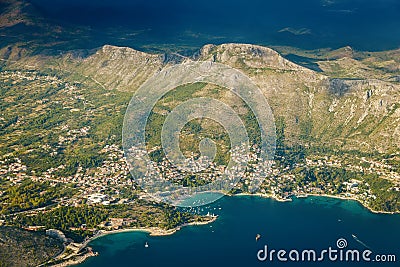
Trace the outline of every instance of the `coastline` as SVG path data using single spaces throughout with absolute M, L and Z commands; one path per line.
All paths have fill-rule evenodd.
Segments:
M 334 195 L 322 194 L 309 193 L 311 194 L 307 194 L 307 198 L 309 196 L 323 197 L 332 198 L 343 200 L 350 200 L 355 201 L 361 204 L 361 206 L 362 206 L 369 211 L 375 214 L 389 214 L 393 215 L 396 214 L 400 214 L 400 212 L 393 212 L 381 211 L 375 210 L 370 207 L 366 205 L 360 200 L 354 197 L 338 196 Z
M 307 198 L 311 196 L 320 197 L 333 198 L 343 200 L 349 200 L 358 202 L 362 207 L 375 214 L 389 214 L 393 215 L 396 214 L 400 214 L 400 212 L 391 212 L 375 210 L 370 207 L 366 205 L 360 200 L 354 197 L 350 197 L 337 195 L 321 194 L 312 193 L 309 193 L 305 194 L 301 194 L 301 196 L 299 196 L 295 195 L 296 198 Z M 254 196 L 273 199 L 279 202 L 290 202 L 293 200 L 290 198 L 286 199 L 278 198 L 270 194 L 257 193 L 253 194 L 249 193 L 241 193 L 239 194 L 229 195 L 232 196 Z
M 89 243 L 98 238 L 114 234 L 132 232 L 147 232 L 151 236 L 166 236 L 174 234 L 182 228 L 188 226 L 206 225 L 211 223 L 217 220 L 218 216 L 213 216 L 208 221 L 186 223 L 178 226 L 174 228 L 168 230 L 157 227 L 143 227 L 129 228 L 113 230 L 99 230 L 97 234 L 80 244 L 82 249 L 86 248 L 90 248 L 88 245 Z M 337 195 L 319 194 L 313 193 L 306 193 L 308 194 L 294 195 L 298 198 L 319 197 L 333 198 L 343 200 L 357 201 L 362 207 L 375 214 L 400 214 L 396 212 L 389 212 L 373 210 L 373 209 L 367 206 L 361 201 L 354 197 L 343 196 Z M 71 266 L 79 264 L 83 262 L 88 258 L 93 256 L 97 256 L 97 254 L 90 251 L 82 255 L 75 254 L 70 257 L 73 259 L 69 259 L 63 262 L 49 265 L 55 267 L 64 267 Z M 293 198 L 282 199 L 270 194 L 257 193 L 253 194 L 249 193 L 242 193 L 238 194 L 228 195 L 231 196 L 253 196 L 265 198 L 269 198 L 279 202 L 291 202 Z
M 209 224 L 213 222 L 217 219 L 217 215 L 210 218 L 212 219 L 202 222 L 192 222 L 183 224 L 174 228 L 168 230 L 157 227 L 149 227 L 129 228 L 121 229 L 108 231 L 106 230 L 100 230 L 100 234 L 95 236 L 95 237 L 89 239 L 88 243 L 94 240 L 95 239 L 106 235 L 127 232 L 133 232 L 137 231 L 142 232 L 146 232 L 150 234 L 150 236 L 166 236 L 171 235 L 175 233 L 181 229 L 182 227 L 191 226 L 201 225 L 205 225 Z
M 186 223 L 176 227 L 168 230 L 157 227 L 144 227 L 128 228 L 113 230 L 99 230 L 98 234 L 88 239 L 85 243 L 87 244 L 96 239 L 107 235 L 122 233 L 131 232 L 146 232 L 150 234 L 150 236 L 166 236 L 171 235 L 175 233 L 181 229 L 183 227 L 190 226 L 205 225 L 209 224 L 213 222 L 218 218 L 217 216 L 213 216 L 211 219 L 203 222 L 196 222 Z
M 290 198 L 285 198 L 287 199 L 279 198 L 271 194 L 259 193 L 240 193 L 238 194 L 233 194 L 229 196 L 255 196 L 265 198 L 269 198 L 279 202 L 290 202 L 293 200 Z
M 88 258 L 96 255 L 91 255 L 88 253 L 83 254 L 85 255 L 78 255 L 74 257 L 77 257 L 73 259 L 69 259 L 63 262 L 54 264 L 49 263 L 51 264 L 48 266 L 57 267 L 62 267 L 73 266 L 82 263 Z
M 217 220 L 218 216 L 212 216 L 210 220 L 199 222 L 192 222 L 183 224 L 176 227 L 168 230 L 157 227 L 143 227 L 129 228 L 113 230 L 99 230 L 96 235 L 86 240 L 82 243 L 80 243 L 82 249 L 86 248 L 90 248 L 88 245 L 89 243 L 98 238 L 114 234 L 132 232 L 146 232 L 150 234 L 150 236 L 166 236 L 171 235 L 182 229 L 182 227 L 190 226 L 194 226 L 205 225 L 212 223 Z M 71 266 L 79 264 L 83 262 L 90 257 L 99 255 L 90 251 L 82 255 L 74 254 L 70 256 L 72 258 L 63 262 L 54 264 L 48 263 L 53 267 L 64 267 Z

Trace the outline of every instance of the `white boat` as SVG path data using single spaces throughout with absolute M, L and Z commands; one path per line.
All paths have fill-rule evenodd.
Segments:
M 146 247 L 144 248 L 148 248 L 149 246 L 147 242 L 146 242 L 144 246 Z
M 258 241 L 261 237 L 261 235 L 259 234 L 257 234 L 255 240 Z

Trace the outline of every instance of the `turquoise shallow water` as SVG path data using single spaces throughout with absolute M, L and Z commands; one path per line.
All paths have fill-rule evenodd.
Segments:
M 256 197 L 242 196 L 244 197 L 225 197 L 204 209 L 203 213 L 211 212 L 219 215 L 219 219 L 210 225 L 185 227 L 173 235 L 164 237 L 150 237 L 147 233 L 139 232 L 134 232 L 110 235 L 97 239 L 90 244 L 101 255 L 89 259 L 79 266 L 83 267 L 94 266 L 221 266 L 376 266 L 400 266 L 400 250 L 399 246 L 400 234 L 400 215 L 373 214 L 356 202 L 320 197 L 310 197 L 306 199 L 296 199 L 292 202 L 278 202 L 274 200 Z M 397 263 L 363 263 L 347 262 L 301 263 L 285 262 L 261 262 L 257 260 L 256 252 L 266 245 L 272 249 L 298 250 L 309 249 L 321 250 L 330 247 L 336 248 L 336 241 L 340 238 L 347 239 L 349 249 L 365 250 L 366 246 L 372 250 L 374 254 L 397 254 Z M 261 239 L 256 243 L 255 238 L 257 233 L 261 234 Z M 146 241 L 149 245 L 148 249 L 144 247 Z M 357 240 L 352 235 L 356 236 Z

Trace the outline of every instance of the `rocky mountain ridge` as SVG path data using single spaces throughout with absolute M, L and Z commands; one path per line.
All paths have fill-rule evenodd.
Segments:
M 330 77 L 329 73 L 314 71 L 289 61 L 270 48 L 247 44 L 223 44 L 218 46 L 207 45 L 200 49 L 198 60 L 209 60 L 229 65 L 244 72 L 260 87 L 270 104 L 276 117 L 283 117 L 287 127 L 287 138 L 293 142 L 312 143 L 337 146 L 343 149 L 385 153 L 394 153 L 400 148 L 400 85 L 396 82 L 361 77 L 343 78 Z M 12 47 L 8 57 L 6 55 L 10 48 L 4 48 L 0 50 L 6 68 L 20 68 L 51 69 L 65 73 L 80 75 L 82 79 L 88 79 L 105 89 L 133 92 L 149 77 L 163 68 L 174 63 L 165 61 L 165 55 L 144 53 L 130 48 L 105 45 L 87 57 L 81 57 L 70 51 L 58 56 L 28 55 L 16 56 L 18 48 Z

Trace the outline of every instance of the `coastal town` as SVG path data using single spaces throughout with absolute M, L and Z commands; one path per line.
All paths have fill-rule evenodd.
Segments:
M 51 200 L 58 205 L 78 206 L 84 203 L 95 205 L 104 205 L 129 203 L 131 196 L 123 194 L 123 188 L 130 188 L 137 198 L 150 200 L 152 197 L 141 191 L 130 177 L 130 173 L 122 148 L 114 142 L 108 143 L 98 148 L 98 153 L 95 157 L 101 157 L 98 163 L 88 167 L 78 165 L 71 175 L 67 175 L 69 166 L 62 162 L 58 165 L 51 164 L 39 173 L 26 162 L 26 154 L 45 153 L 51 158 L 56 158 L 67 147 L 77 142 L 88 139 L 93 133 L 94 129 L 89 125 L 73 128 L 73 123 L 68 122 L 51 130 L 58 133 L 53 138 L 55 142 L 34 143 L 31 149 L 22 154 L 23 158 L 12 152 L 0 154 L 0 174 L 10 185 L 17 186 L 27 179 L 39 183 L 48 182 L 50 186 L 62 185 L 69 186 L 73 185 L 76 194 Z M 382 179 L 390 181 L 393 185 L 390 190 L 399 191 L 400 185 L 399 173 L 391 163 L 385 158 L 377 159 L 354 155 L 308 155 L 302 162 L 296 162 L 291 166 L 283 166 L 273 162 L 266 162 L 262 165 L 271 166 L 268 172 L 255 168 L 252 164 L 258 165 L 256 153 L 250 154 L 250 158 L 238 152 L 236 162 L 251 162 L 246 168 L 238 167 L 244 174 L 239 180 L 229 181 L 229 185 L 234 184 L 232 192 L 241 193 L 246 193 L 252 176 L 265 176 L 265 181 L 257 192 L 282 200 L 288 200 L 292 196 L 302 196 L 314 194 L 340 196 L 340 197 L 356 199 L 366 206 L 376 197 L 371 190 L 369 183 L 363 180 L 359 174 L 377 174 Z M 83 113 L 82 117 L 97 113 L 104 108 L 96 108 L 83 91 L 79 90 L 79 84 L 72 85 L 54 76 L 40 74 L 36 72 L 6 71 L 1 73 L 2 81 L 11 85 L 28 83 L 47 91 L 46 86 L 54 86 L 58 88 L 56 95 L 70 95 L 70 97 L 57 98 L 51 102 L 58 102 L 62 109 L 70 114 Z M 210 184 L 225 174 L 225 166 L 200 158 L 194 161 L 196 154 L 186 160 L 193 172 L 184 175 L 165 158 L 152 163 L 153 170 L 158 173 L 160 178 L 185 186 L 194 186 Z M 332 181 L 314 178 L 310 180 L 304 179 L 304 169 L 311 169 L 316 173 L 327 168 L 334 170 L 344 170 L 355 173 L 351 179 L 336 181 Z M 10 122 L 13 127 L 22 127 L 32 114 L 29 111 L 26 115 L 20 114 L 16 120 Z M 41 106 L 38 111 L 39 117 L 50 104 L 48 99 L 40 99 Z M 153 147 L 149 154 L 161 148 Z M 398 159 L 400 155 L 393 155 L 394 159 Z M 6 121 L 5 117 L 0 120 Z
M 80 192 L 70 198 L 64 198 L 56 200 L 61 205 L 77 205 L 84 203 L 95 205 L 104 205 L 128 203 L 130 198 L 120 198 L 120 187 L 129 187 L 135 189 L 136 184 L 130 177 L 129 171 L 123 151 L 117 145 L 106 145 L 100 152 L 107 156 L 101 165 L 94 170 L 84 170 L 80 167 L 73 176 L 65 177 L 60 177 L 55 174 L 56 169 L 63 169 L 63 165 L 50 168 L 39 176 L 31 176 L 26 173 L 27 168 L 19 158 L 7 158 L 0 160 L 0 173 L 13 185 L 17 185 L 25 179 L 30 179 L 37 182 L 49 182 L 53 185 L 58 184 L 75 184 Z M 346 170 L 365 174 L 370 173 L 378 173 L 382 178 L 395 182 L 391 190 L 400 191 L 400 178 L 398 172 L 394 171 L 392 166 L 384 162 L 368 161 L 363 156 L 360 160 L 360 165 L 351 164 L 347 165 L 338 158 L 325 156 L 324 157 L 306 158 L 304 163 L 298 163 L 292 168 L 287 167 L 283 168 L 272 164 L 270 174 L 264 181 L 259 190 L 255 192 L 281 200 L 289 200 L 293 196 L 303 197 L 309 195 L 329 195 L 357 200 L 367 206 L 369 201 L 376 198 L 369 188 L 369 184 L 360 178 L 355 178 L 347 180 L 335 185 L 332 181 L 306 181 L 299 186 L 298 180 L 301 175 L 295 171 L 304 168 L 312 168 L 319 170 L 327 167 Z M 149 175 L 157 175 L 163 179 L 186 185 L 197 185 L 196 181 L 203 184 L 211 183 L 217 179 L 221 179 L 225 170 L 225 166 L 218 166 L 214 163 L 200 158 L 196 161 L 192 157 L 190 166 L 193 167 L 193 174 L 198 169 L 208 166 L 204 171 L 198 172 L 196 176 L 183 176 L 177 167 L 172 166 L 166 158 L 160 162 L 152 162 L 155 172 Z M 241 193 L 246 192 L 246 187 L 251 181 L 251 175 L 257 176 L 261 174 L 253 171 L 254 167 L 250 163 L 242 179 L 233 187 L 233 192 Z M 147 194 L 138 190 L 138 197 L 142 199 L 153 199 Z M 248 162 L 248 158 L 237 159 Z M 229 181 L 230 185 L 235 181 Z M 198 166 L 193 162 L 198 162 Z
M 253 147 L 249 149 L 239 148 L 228 149 L 224 155 L 233 161 L 231 168 L 190 151 L 185 163 L 189 167 L 184 170 L 175 166 L 164 156 L 155 158 L 151 155 L 163 155 L 161 146 L 151 146 L 145 151 L 133 146 L 127 153 L 122 149 L 120 135 L 124 109 L 130 99 L 130 94 L 112 92 L 92 87 L 87 88 L 80 82 L 63 77 L 31 71 L 0 71 L 0 80 L 6 93 L 4 107 L 7 112 L 0 115 L 0 128 L 3 132 L 0 145 L 0 198 L 2 202 L 0 224 L 6 226 L 15 226 L 34 232 L 42 232 L 61 241 L 64 247 L 63 251 L 52 259 L 52 264 L 77 263 L 97 254 L 86 245 L 93 239 L 104 234 L 122 231 L 138 230 L 160 235 L 173 233 L 185 225 L 211 223 L 218 217 L 197 212 L 189 213 L 159 202 L 155 195 L 165 198 L 169 192 L 162 190 L 165 181 L 182 190 L 182 196 L 192 188 L 213 189 L 228 195 L 254 195 L 273 198 L 282 202 L 309 196 L 324 196 L 355 200 L 374 212 L 399 213 L 395 197 L 400 191 L 400 179 L 399 170 L 400 154 L 381 155 L 347 151 L 338 153 L 334 149 L 323 153 L 294 149 L 293 142 L 282 144 L 274 159 L 261 159 L 260 150 Z M 134 166 L 133 158 L 142 163 L 151 160 L 142 176 L 134 177 L 130 174 Z M 148 180 L 156 191 L 143 190 Z M 158 181 L 161 187 L 154 186 Z M 13 88 L 18 87 L 23 93 Z
M 129 178 L 129 171 L 123 151 L 115 145 L 107 145 L 100 151 L 106 155 L 105 159 L 95 172 L 85 172 L 80 168 L 74 176 L 60 178 L 54 174 L 56 168 L 52 168 L 46 171 L 39 177 L 30 177 L 26 173 L 27 167 L 17 158 L 2 160 L 0 169 L 11 184 L 17 185 L 27 179 L 31 179 L 37 182 L 50 182 L 51 187 L 57 184 L 76 184 L 78 191 L 72 196 L 53 200 L 56 205 L 51 205 L 47 208 L 40 208 L 22 211 L 30 216 L 40 213 L 49 211 L 60 206 L 73 206 L 77 207 L 82 205 L 103 206 L 110 206 L 123 204 L 128 205 L 140 199 L 154 201 L 153 197 L 138 189 L 134 195 L 122 197 L 120 193 L 121 187 L 129 187 L 134 189 L 137 185 Z M 338 184 L 336 180 L 320 181 L 314 180 L 298 182 L 302 175 L 295 170 L 306 168 L 316 170 L 322 170 L 328 168 L 342 169 L 344 163 L 333 157 L 325 157 L 306 158 L 304 163 L 297 163 L 292 168 L 279 166 L 276 162 L 271 163 L 270 174 L 264 181 L 259 190 L 255 194 L 266 197 L 271 197 L 280 201 L 291 201 L 293 197 L 303 198 L 312 195 L 329 196 L 357 200 L 368 208 L 369 202 L 377 197 L 372 193 L 369 183 L 360 178 L 352 178 L 343 181 Z M 80 243 L 66 237 L 62 231 L 55 229 L 48 229 L 44 226 L 38 225 L 28 225 L 24 228 L 31 231 L 46 231 L 47 235 L 57 238 L 65 244 L 64 252 L 60 254 L 51 261 L 55 264 L 59 262 L 79 263 L 91 256 L 96 256 L 96 252 L 92 251 L 87 245 L 90 240 L 104 234 L 129 229 L 148 231 L 157 235 L 170 234 L 177 230 L 163 230 L 159 228 L 137 227 L 137 219 L 126 217 L 111 217 L 90 229 L 85 223 L 68 228 L 72 231 L 89 231 L 93 234 Z M 345 167 L 349 171 L 360 171 L 364 173 L 379 173 L 387 179 L 397 179 L 396 174 L 390 165 L 374 161 L 368 167 L 349 164 Z M 211 183 L 224 174 L 224 168 L 208 161 L 208 167 L 193 182 L 200 181 L 204 184 Z M 247 187 L 251 181 L 251 176 L 257 176 L 256 168 L 250 164 L 246 170 L 244 178 L 237 183 L 229 193 L 234 194 L 248 194 Z M 152 163 L 154 167 L 161 173 L 160 177 L 179 177 L 180 173 L 174 173 L 177 169 L 171 167 L 165 158 L 163 161 Z M 213 221 L 217 218 L 212 216 L 203 222 Z M 3 223 L 15 215 L 9 213 Z M 183 185 L 182 180 L 169 179 Z M 399 184 L 390 190 L 399 191 Z M 251 156 L 254 163 L 257 156 Z M 199 159 L 199 165 L 206 163 Z M 197 168 L 202 169 L 196 165 L 190 164 Z M 247 162 L 248 158 L 241 158 Z

